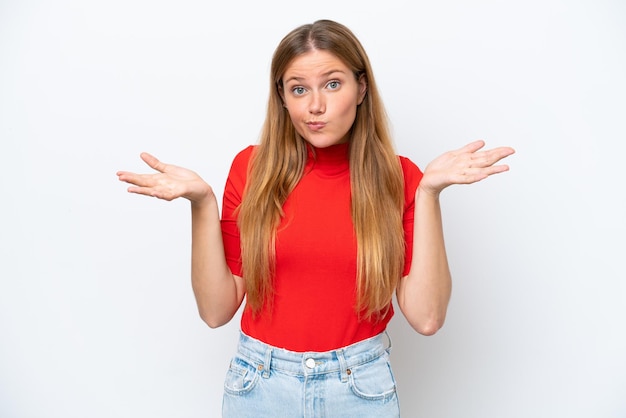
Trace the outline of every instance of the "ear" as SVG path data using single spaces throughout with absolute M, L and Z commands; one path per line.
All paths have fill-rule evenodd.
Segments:
M 358 105 L 360 105 L 363 101 L 367 92 L 367 80 L 365 74 L 361 74 L 358 79 L 357 81 L 359 86 L 358 101 Z
M 278 83 L 277 84 L 277 90 L 279 94 L 283 104 L 283 107 L 286 107 L 286 103 L 284 93 L 282 82 L 282 80 Z

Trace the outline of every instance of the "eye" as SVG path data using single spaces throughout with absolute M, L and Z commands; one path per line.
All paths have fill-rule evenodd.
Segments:
M 334 90 L 338 89 L 340 86 L 340 82 L 336 80 L 335 80 L 328 82 L 327 86 L 329 89 Z
M 292 93 L 297 96 L 303 95 L 306 91 L 305 87 L 297 86 L 291 89 Z

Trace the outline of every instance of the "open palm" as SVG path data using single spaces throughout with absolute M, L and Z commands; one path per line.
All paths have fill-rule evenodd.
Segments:
M 158 172 L 149 174 L 139 174 L 130 172 L 122 171 L 117 172 L 119 180 L 133 185 L 128 188 L 128 192 L 154 197 L 165 200 L 170 201 L 179 197 L 183 197 L 193 202 L 200 201 L 213 193 L 211 187 L 195 172 L 185 168 L 161 162 L 155 157 L 145 152 L 140 155 L 143 161 Z

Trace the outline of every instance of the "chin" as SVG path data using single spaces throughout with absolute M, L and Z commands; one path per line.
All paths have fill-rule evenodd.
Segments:
M 316 138 L 305 138 L 306 143 L 307 142 L 311 145 L 316 148 L 324 148 L 344 143 L 348 142 L 348 140 L 347 139 L 343 139 L 339 140 L 338 139 Z

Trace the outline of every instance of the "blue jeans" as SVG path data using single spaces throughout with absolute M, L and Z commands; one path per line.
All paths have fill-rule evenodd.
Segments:
M 326 352 L 313 352 L 299 353 L 273 347 L 241 333 L 237 353 L 232 360 L 225 379 L 222 412 L 222 418 L 274 418 L 363 417 L 391 418 L 400 416 L 395 380 L 390 366 L 389 355 L 391 344 L 388 334 L 384 332 L 376 336 L 343 348 Z

